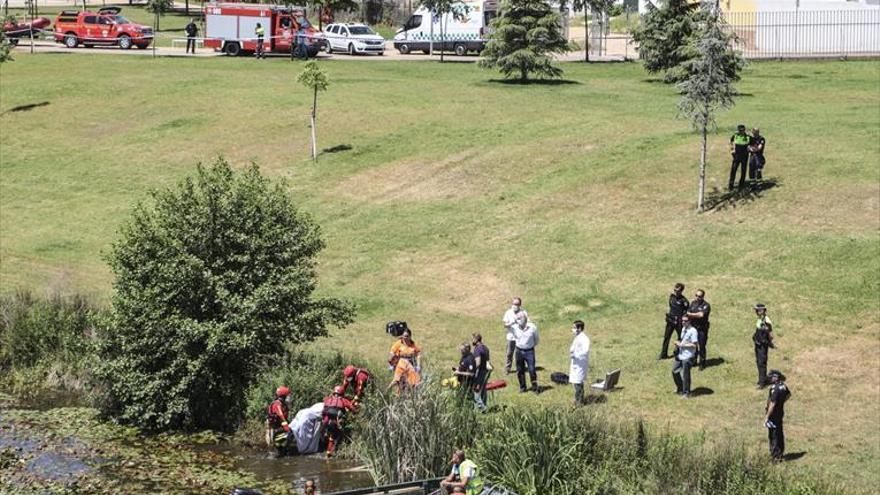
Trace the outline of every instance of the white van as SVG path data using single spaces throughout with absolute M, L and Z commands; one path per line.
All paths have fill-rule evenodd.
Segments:
M 417 49 L 429 54 L 432 36 L 434 50 L 454 51 L 457 55 L 464 55 L 470 52 L 480 53 L 486 45 L 490 21 L 497 15 L 498 5 L 497 0 L 459 0 L 452 4 L 451 11 L 442 16 L 434 16 L 424 7 L 419 8 L 396 34 L 393 41 L 394 46 L 400 53 L 406 54 Z M 441 36 L 441 21 L 443 25 L 443 36 Z

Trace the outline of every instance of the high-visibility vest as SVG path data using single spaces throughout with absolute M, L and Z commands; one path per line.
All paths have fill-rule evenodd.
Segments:
M 750 137 L 746 134 L 738 134 L 738 133 L 733 135 L 733 141 L 735 145 L 738 145 L 743 146 L 748 145 L 750 141 Z
M 477 495 L 481 493 L 483 489 L 483 482 L 479 474 L 477 466 L 472 460 L 464 460 L 459 467 L 459 472 L 461 477 L 468 476 L 468 481 L 464 488 L 467 495 Z
M 257 37 L 264 37 L 265 33 L 265 29 L 261 26 L 255 29 L 255 33 Z

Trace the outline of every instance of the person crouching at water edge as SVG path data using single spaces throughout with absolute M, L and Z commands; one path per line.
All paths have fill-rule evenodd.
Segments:
M 480 495 L 483 491 L 484 486 L 478 467 L 474 461 L 466 458 L 464 451 L 460 450 L 454 452 L 451 459 L 452 469 L 448 476 L 440 482 L 440 489 L 431 495 L 447 495 L 457 493 L 464 493 L 467 495 Z

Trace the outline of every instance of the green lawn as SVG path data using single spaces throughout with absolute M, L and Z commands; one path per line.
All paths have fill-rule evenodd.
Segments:
M 317 165 L 308 161 L 308 93 L 294 81 L 301 65 L 278 59 L 145 59 L 140 57 L 29 55 L 18 51 L 15 62 L 2 65 L 0 135 L 0 274 L 3 290 L 25 287 L 84 291 L 106 299 L 112 282 L 102 255 L 134 203 L 145 198 L 148 188 L 168 185 L 193 171 L 194 164 L 222 154 L 240 167 L 254 160 L 271 176 L 287 179 L 293 197 L 322 225 L 327 247 L 320 258 L 322 290 L 357 302 L 358 322 L 321 344 L 380 358 L 391 343 L 383 331 L 387 319 L 407 319 L 431 363 L 442 369 L 454 359 L 456 343 L 481 330 L 501 366 L 503 337 L 499 319 L 512 295 L 521 295 L 543 333 L 537 356 L 544 384 L 553 370 L 567 371 L 570 321 L 583 318 L 593 341 L 591 380 L 610 368 L 622 367 L 621 389 L 597 407 L 617 416 L 645 418 L 656 428 L 732 437 L 764 450 L 767 435 L 759 424 L 765 393 L 756 390 L 751 341 L 754 302 L 765 302 L 775 323 L 779 348 L 771 353 L 770 366 L 785 371 L 794 394 L 787 408 L 788 451 L 806 455 L 781 469 L 811 470 L 865 492 L 880 481 L 880 316 L 878 310 L 880 251 L 880 62 L 755 63 L 745 72 L 737 107 L 719 116 L 719 133 L 711 137 L 708 185 L 713 199 L 728 180 L 727 138 L 737 122 L 760 126 L 767 137 L 767 176 L 779 183 L 759 197 L 695 215 L 698 139 L 686 122 L 674 119 L 677 98 L 673 88 L 650 80 L 637 64 L 564 65 L 571 84 L 520 86 L 490 81 L 497 76 L 471 64 L 364 61 L 323 63 L 333 82 L 319 100 L 319 145 L 337 150 L 322 154 Z M 712 391 L 685 403 L 673 395 L 669 361 L 657 362 L 667 291 L 677 281 L 706 290 L 714 312 L 709 354 L 725 362 L 695 375 L 695 385 Z M 571 390 L 557 386 L 540 397 L 520 395 L 510 386 L 495 399 L 527 407 L 539 401 L 568 405 Z M 10 112 L 15 106 L 44 103 L 28 111 Z

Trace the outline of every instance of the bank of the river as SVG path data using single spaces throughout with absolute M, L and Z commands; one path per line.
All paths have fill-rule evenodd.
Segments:
M 66 407 L 41 410 L 17 408 L 8 398 L 0 401 L 0 485 L 5 493 L 89 493 L 93 494 L 142 493 L 184 494 L 203 493 L 229 493 L 233 487 L 256 488 L 266 494 L 289 494 L 307 478 L 315 478 L 324 492 L 370 484 L 370 476 L 341 461 L 310 457 L 274 459 L 262 451 L 229 445 L 214 433 L 143 435 L 134 429 L 100 421 L 94 408 Z

